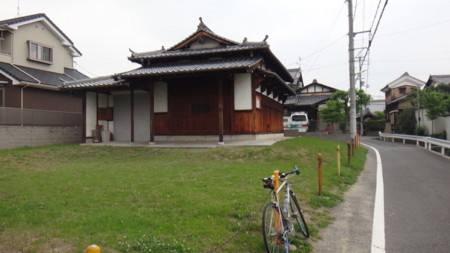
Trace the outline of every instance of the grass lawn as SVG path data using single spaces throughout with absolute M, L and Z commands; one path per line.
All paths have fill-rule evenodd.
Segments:
M 90 244 L 99 244 L 103 252 L 206 252 L 218 246 L 217 252 L 263 252 L 264 245 L 260 226 L 263 205 L 268 202 L 268 189 L 263 189 L 261 179 L 270 175 L 274 169 L 290 171 L 295 164 L 299 166 L 302 174 L 293 178 L 293 186 L 302 204 L 312 235 L 311 239 L 298 241 L 299 252 L 307 252 L 312 249 L 307 241 L 320 239 L 317 231 L 332 220 L 327 210 L 341 201 L 343 193 L 356 179 L 363 166 L 367 150 L 358 148 L 351 166 L 347 165 L 346 156 L 342 156 L 341 178 L 337 176 L 336 155 L 336 145 L 341 144 L 343 151 L 346 144 L 312 138 L 303 137 L 282 141 L 267 147 L 228 147 L 193 149 L 166 149 L 135 147 L 101 147 L 70 145 L 61 145 L 0 151 L 0 252 L 82 252 Z M 323 155 L 324 194 L 321 198 L 317 194 L 317 155 L 320 151 Z

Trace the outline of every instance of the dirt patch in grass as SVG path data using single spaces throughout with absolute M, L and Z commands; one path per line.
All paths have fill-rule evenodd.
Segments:
M 60 253 L 77 252 L 75 246 L 71 244 L 66 242 L 59 238 L 50 238 L 50 239 L 38 236 L 28 231 L 27 233 L 3 232 L 0 236 L 0 252 L 9 253 L 36 252 Z

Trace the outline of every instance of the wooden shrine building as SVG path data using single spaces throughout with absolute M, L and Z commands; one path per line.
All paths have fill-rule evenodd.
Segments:
M 114 141 L 131 142 L 148 142 L 178 140 L 216 141 L 221 142 L 238 139 L 254 139 L 278 136 L 283 136 L 283 104 L 287 97 L 295 93 L 288 85 L 293 81 L 288 71 L 271 51 L 265 39 L 259 42 L 249 42 L 245 39 L 241 44 L 213 33 L 201 20 L 197 30 L 190 36 L 168 49 L 140 53 L 132 52 L 129 60 L 142 65 L 137 69 L 109 76 L 65 83 L 64 89 L 83 91 L 84 97 L 83 113 L 84 117 L 83 129 L 84 141 L 92 137 L 92 131 L 101 125 L 105 131 L 112 133 Z

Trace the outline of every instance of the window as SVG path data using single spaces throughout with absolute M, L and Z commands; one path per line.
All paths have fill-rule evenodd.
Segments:
M 405 87 L 401 87 L 400 89 L 399 87 L 399 93 L 401 94 L 405 94 L 406 92 L 406 88 Z
M 28 41 L 28 59 L 30 60 L 42 62 L 47 63 L 52 63 L 53 61 L 53 48 L 39 44 L 34 42 Z

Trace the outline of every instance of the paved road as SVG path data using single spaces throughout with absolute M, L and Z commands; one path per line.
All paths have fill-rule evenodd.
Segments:
M 384 191 L 385 245 L 386 252 L 406 252 L 410 253 L 419 252 L 435 253 L 444 252 L 450 252 L 450 159 L 441 156 L 424 150 L 413 145 L 405 145 L 397 143 L 383 142 L 373 139 L 363 139 L 363 143 L 370 145 L 380 152 L 383 168 Z M 365 169 L 362 173 L 357 184 L 346 193 L 345 202 L 333 210 L 337 221 L 322 233 L 323 240 L 314 243 L 315 252 L 370 252 L 372 241 L 373 214 L 376 179 L 376 164 L 375 153 L 370 149 Z

